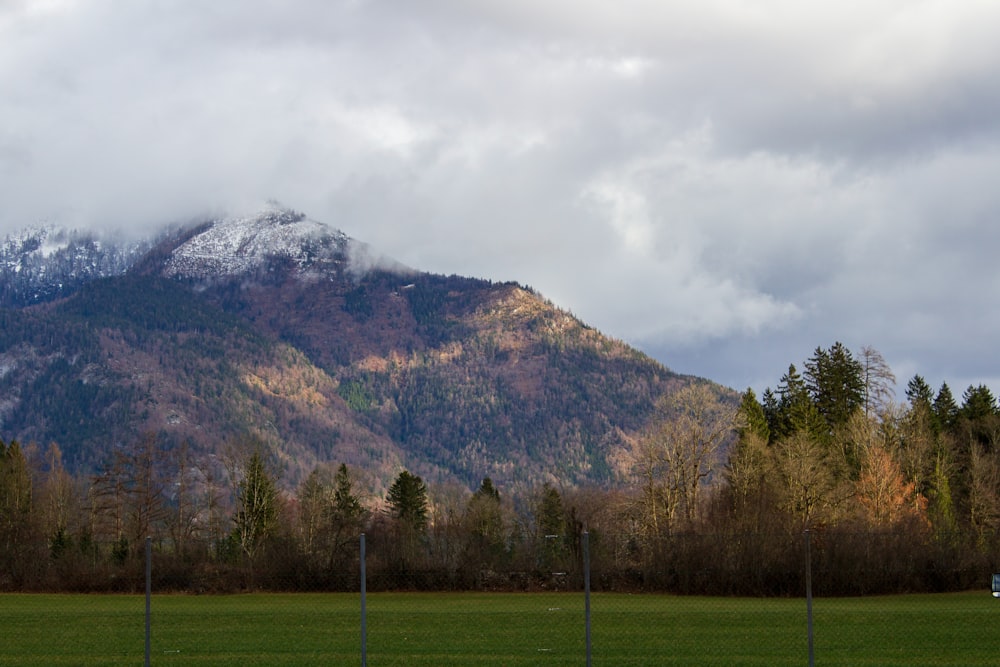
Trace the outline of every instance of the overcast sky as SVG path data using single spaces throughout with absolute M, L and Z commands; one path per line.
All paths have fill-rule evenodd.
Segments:
M 525 283 L 606 334 L 628 341 L 678 371 L 704 376 L 738 389 L 774 387 L 788 366 L 839 340 L 855 352 L 867 344 L 882 352 L 901 384 L 918 372 L 935 388 L 946 380 L 958 399 L 969 384 L 1000 385 L 1000 3 L 989 0 L 601 0 L 173 0 L 0 0 L 0 234 L 37 221 L 143 230 L 210 212 L 245 212 L 272 198 L 333 226 L 418 269 Z

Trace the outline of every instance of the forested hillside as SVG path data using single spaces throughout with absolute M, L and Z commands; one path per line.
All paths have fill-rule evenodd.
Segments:
M 531 488 L 543 482 L 613 484 L 615 452 L 644 424 L 658 397 L 699 379 L 677 376 L 652 359 L 596 331 L 519 284 L 425 274 L 370 255 L 370 249 L 294 211 L 271 208 L 254 217 L 212 221 L 163 235 L 141 255 L 115 265 L 115 271 L 81 274 L 71 290 L 39 287 L 39 299 L 8 304 L 0 313 L 4 326 L 0 336 L 0 435 L 23 443 L 58 444 L 69 472 L 95 473 L 117 451 L 153 434 L 174 448 L 185 442 L 200 457 L 212 455 L 232 439 L 251 437 L 264 443 L 280 464 L 282 487 L 296 486 L 318 463 L 338 461 L 369 470 L 371 490 L 382 490 L 404 466 L 431 480 L 473 487 L 486 475 L 510 487 Z M 8 244 L 25 269 L 30 263 L 34 276 L 63 276 L 66 251 L 46 249 L 36 240 Z M 132 256 L 123 249 L 93 243 L 86 248 L 116 257 Z
M 367 533 L 369 578 L 375 588 L 528 589 L 565 585 L 580 574 L 582 533 L 588 532 L 593 580 L 598 589 L 675 591 L 679 593 L 802 596 L 806 535 L 810 535 L 813 591 L 822 596 L 983 588 L 996 565 L 1000 516 L 1000 410 L 987 387 L 969 387 L 958 404 L 945 382 L 936 392 L 918 375 L 907 383 L 906 402 L 893 401 L 893 373 L 872 347 L 855 354 L 836 343 L 785 373 L 760 402 L 749 389 L 736 407 L 703 384 L 690 384 L 661 398 L 651 416 L 612 459 L 616 483 L 599 488 L 545 483 L 529 489 L 483 477 L 474 492 L 448 483 L 433 483 L 403 468 L 381 492 L 369 490 L 370 469 L 320 462 L 294 489 L 280 490 L 281 465 L 265 442 L 251 439 L 234 440 L 207 466 L 189 450 L 150 434 L 121 449 L 93 475 L 72 475 L 63 467 L 59 448 L 6 442 L 0 452 L 0 554 L 4 560 L 0 588 L 129 589 L 141 582 L 141 547 L 147 534 L 154 537 L 158 588 L 233 590 L 246 588 L 350 590 L 357 585 L 358 535 Z

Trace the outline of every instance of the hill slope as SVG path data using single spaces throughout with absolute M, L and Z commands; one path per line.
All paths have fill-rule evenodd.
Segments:
M 0 309 L 0 432 L 5 438 L 60 444 L 71 467 L 83 470 L 95 468 L 117 443 L 127 443 L 150 430 L 209 455 L 233 438 L 250 434 L 266 442 L 283 464 L 285 484 L 293 484 L 320 461 L 345 462 L 366 471 L 383 484 L 404 466 L 433 481 L 455 480 L 472 487 L 486 474 L 503 485 L 531 486 L 544 481 L 575 484 L 610 482 L 609 458 L 645 423 L 658 396 L 697 378 L 681 377 L 619 341 L 609 339 L 519 284 L 425 274 L 375 257 L 368 247 L 292 211 L 273 209 L 251 217 L 210 222 L 164 237 L 131 262 L 126 272 L 81 282 L 69 297 Z

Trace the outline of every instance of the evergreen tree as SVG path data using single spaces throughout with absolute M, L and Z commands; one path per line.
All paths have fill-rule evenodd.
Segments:
M 341 463 L 334 476 L 333 501 L 326 514 L 326 526 L 329 533 L 327 548 L 329 555 L 329 566 L 332 571 L 341 563 L 348 561 L 351 557 L 352 549 L 367 519 L 367 512 L 353 491 L 353 482 L 347 464 Z
M 549 536 L 562 536 L 565 528 L 565 518 L 561 495 L 556 489 L 546 482 L 543 488 L 538 504 L 536 517 L 539 534 L 544 537 Z
M 764 407 L 757 400 L 752 388 L 749 388 L 742 394 L 738 414 L 740 420 L 737 432 L 741 439 L 748 435 L 752 434 L 766 442 L 770 436 L 770 429 Z
M 485 477 L 482 481 L 480 486 L 474 494 L 475 497 L 490 499 L 499 503 L 500 497 L 499 492 L 495 487 L 490 477 Z
M 353 522 L 363 516 L 364 510 L 359 499 L 353 494 L 353 482 L 346 464 L 341 463 L 336 473 L 334 481 L 335 486 L 334 495 L 334 511 L 337 517 L 346 522 Z
M 932 408 L 933 398 L 933 392 L 930 386 L 922 376 L 917 374 L 907 382 L 906 394 L 907 398 L 912 408 L 920 405 L 925 405 L 929 408 Z
M 947 430 L 951 430 L 956 423 L 959 415 L 959 410 L 952 393 L 947 383 L 942 383 L 941 387 L 933 403 L 933 410 L 937 420 L 943 429 Z
M 963 403 L 959 411 L 959 416 L 972 421 L 979 421 L 997 415 L 997 407 L 996 400 L 989 388 L 982 384 L 975 387 L 971 385 L 968 387 L 963 395 Z
M 774 426 L 771 430 L 772 439 L 777 440 L 799 432 L 805 432 L 821 438 L 827 434 L 824 421 L 812 400 L 804 380 L 792 363 L 786 374 L 780 379 L 777 391 L 778 396 L 777 413 Z
M 761 405 L 765 418 L 768 434 L 768 441 L 774 438 L 780 429 L 780 411 L 778 398 L 772 390 L 768 387 L 763 392 L 761 401 Z
M 808 393 L 803 380 L 794 364 L 790 364 L 787 371 L 779 380 L 776 392 L 777 396 L 776 414 L 771 429 L 772 436 L 781 437 L 788 435 L 802 426 L 801 417 L 806 405 L 810 403 Z
M 403 524 L 417 532 L 425 531 L 428 521 L 427 487 L 421 478 L 404 469 L 389 488 L 387 499 L 391 514 Z
M 566 530 L 566 518 L 561 495 L 551 484 L 545 483 L 538 501 L 536 509 L 536 524 L 541 544 L 541 560 L 540 565 L 544 568 L 556 568 L 560 557 L 564 552 L 565 545 L 570 538 Z
M 779 406 L 786 406 L 794 403 L 807 396 L 807 389 L 804 381 L 794 364 L 790 364 L 787 372 L 780 378 L 777 392 L 779 399 Z
M 998 414 L 996 400 L 989 388 L 984 385 L 974 386 L 970 385 L 963 395 L 963 401 L 954 431 L 959 451 L 957 462 L 963 472 L 964 481 L 969 485 L 960 488 L 973 492 L 979 500 L 993 492 L 985 493 L 984 489 L 990 489 L 1000 483 L 1000 472 L 996 474 L 997 480 L 993 480 L 994 474 L 983 475 L 984 471 L 992 471 L 996 466 L 990 454 L 1000 446 L 1000 418 Z M 982 506 L 980 502 L 977 513 L 982 517 Z
M 838 341 L 827 351 L 817 347 L 813 355 L 805 364 L 804 376 L 806 385 L 815 406 L 826 422 L 831 433 L 847 424 L 852 413 L 865 405 L 866 388 L 862 364 L 854 358 L 850 351 Z

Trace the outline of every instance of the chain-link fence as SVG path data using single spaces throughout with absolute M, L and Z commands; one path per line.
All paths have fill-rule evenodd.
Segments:
M 531 568 L 498 570 L 494 564 L 471 575 L 457 569 L 428 569 L 420 553 L 397 541 L 363 535 L 350 541 L 349 558 L 318 585 L 307 572 L 242 572 L 243 583 L 273 591 L 199 595 L 211 574 L 183 589 L 157 590 L 167 579 L 159 572 L 155 546 L 148 541 L 142 566 L 120 572 L 127 595 L 69 595 L 9 594 L 0 596 L 0 623 L 5 629 L 0 661 L 4 665 L 87 665 L 148 664 L 577 665 L 992 665 L 1000 654 L 1000 602 L 989 595 L 990 571 L 980 572 L 979 587 L 968 592 L 868 595 L 864 589 L 833 597 L 848 582 L 884 578 L 893 590 L 933 563 L 900 551 L 893 566 L 880 556 L 893 545 L 887 536 L 870 536 L 866 544 L 880 571 L 842 570 L 845 549 L 857 550 L 861 536 L 834 536 L 813 532 L 797 536 L 772 563 L 744 564 L 743 571 L 758 578 L 752 585 L 777 594 L 765 596 L 727 595 L 732 560 L 759 536 L 678 536 L 662 544 L 644 569 L 612 571 L 607 561 L 596 559 L 590 534 L 569 545 L 542 537 Z M 948 572 L 922 572 L 927 578 L 948 584 L 974 577 L 974 565 Z M 695 553 L 716 555 L 694 560 Z

